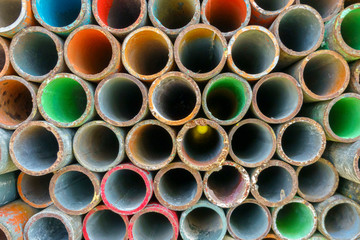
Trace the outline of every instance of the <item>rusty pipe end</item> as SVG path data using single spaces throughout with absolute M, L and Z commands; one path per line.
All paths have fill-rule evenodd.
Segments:
M 45 80 L 40 86 L 37 97 L 37 102 L 39 111 L 45 120 L 59 127 L 68 128 L 78 127 L 93 118 L 95 114 L 94 99 L 94 90 L 92 85 L 73 74 L 61 73 Z
M 173 68 L 174 60 L 173 45 L 167 34 L 156 28 L 147 26 L 138 29 L 130 33 L 125 39 L 122 45 L 122 61 L 125 68 L 130 74 L 141 80 L 150 82 L 159 77 Z
M 116 73 L 101 81 L 98 85 L 95 92 L 95 108 L 102 119 L 114 126 L 121 127 L 131 126 L 142 120 L 148 112 L 148 91 L 145 85 L 133 76 L 123 73 Z
M 201 102 L 201 92 L 196 82 L 185 74 L 180 72 L 169 72 L 156 79 L 152 84 L 149 90 L 149 108 L 153 116 L 162 122 L 168 125 L 173 125 L 175 126 L 182 125 L 194 118 L 200 110 Z
M 181 71 L 197 81 L 205 81 L 219 74 L 225 65 L 227 56 L 227 45 L 226 40 L 219 30 L 213 26 L 205 24 L 196 24 L 187 27 L 182 31 L 176 39 L 174 46 L 174 55 L 176 64 Z
M 199 23 L 201 13 L 200 4 L 200 0 L 187 0 L 183 1 L 179 0 L 174 0 L 170 1 L 164 0 L 150 0 L 148 6 L 149 17 L 152 24 L 167 34 L 170 38 L 175 39 L 179 34 L 183 30 L 187 27 L 195 24 Z
M 1 97 L 0 104 L 0 127 L 7 129 L 13 130 L 20 126 L 20 124 L 29 122 L 36 119 L 40 117 L 39 116 L 37 108 L 36 96 L 38 88 L 35 84 L 30 83 L 19 77 L 11 75 L 0 78 L 0 93 Z
M 55 34 L 39 26 L 24 28 L 19 33 L 15 35 L 10 45 L 10 61 L 15 70 L 20 76 L 29 81 L 36 82 L 41 82 L 57 73 L 65 70 L 65 63 L 63 55 L 63 40 Z
M 127 134 L 125 142 L 125 147 L 127 155 L 133 164 L 147 170 L 157 170 L 169 164 L 176 156 L 176 133 L 172 128 L 156 120 L 145 120 L 135 125 Z
M 330 21 L 331 19 L 343 9 L 344 5 L 344 0 L 324 0 L 316 1 L 306 0 L 296 0 L 296 4 L 303 4 L 308 5 L 312 7 L 319 12 L 319 13 L 322 17 L 324 22 Z
M 176 211 L 182 211 L 196 204 L 199 200 L 202 195 L 203 189 L 203 185 L 202 178 L 199 172 L 183 163 L 178 162 L 176 163 L 172 163 L 168 165 L 161 169 L 156 175 L 154 179 L 154 192 L 156 197 L 161 204 L 170 209 Z
M 10 155 L 14 163 L 20 170 L 29 175 L 36 176 L 41 176 L 58 170 L 71 162 L 73 158 L 72 151 L 72 132 L 67 129 L 62 129 L 58 128 L 52 124 L 44 121 L 34 121 L 23 124 L 16 129 L 11 137 L 9 147 L 10 151 Z
M 237 164 L 233 162 L 229 161 L 225 161 L 219 166 L 205 173 L 203 182 L 204 186 L 204 193 L 208 200 L 212 203 L 220 207 L 225 208 L 229 208 L 234 207 L 240 204 L 247 198 L 250 191 L 250 178 L 247 172 L 244 168 Z
M 282 239 L 295 239 L 304 240 L 308 239 L 313 235 L 316 230 L 317 226 L 317 215 L 315 210 L 313 206 L 308 202 L 303 199 L 296 197 L 289 202 L 281 206 L 275 208 L 272 212 L 272 221 L 273 223 L 272 228 L 276 235 L 277 235 Z M 297 226 L 296 230 L 292 226 Z
M 303 103 L 303 96 L 301 88 L 298 82 L 290 75 L 283 73 L 271 73 L 263 78 L 254 85 L 253 92 L 252 105 L 251 107 L 254 114 L 267 123 L 276 124 L 283 123 L 290 120 L 298 114 Z
M 205 113 L 208 118 L 215 121 L 221 125 L 231 125 L 236 123 L 240 121 L 244 116 L 247 112 L 250 106 L 252 97 L 252 92 L 251 88 L 249 84 L 246 80 L 241 77 L 231 73 L 224 73 L 218 75 L 209 81 L 206 86 L 203 92 L 202 99 L 202 106 Z
M 99 205 L 91 210 L 85 217 L 83 223 L 83 235 L 85 240 L 98 239 L 115 239 L 124 240 L 128 239 L 128 232 L 129 220 L 128 216 L 121 215 L 114 212 L 110 210 L 107 206 L 103 205 Z
M 110 32 L 115 36 L 121 39 L 125 38 L 129 33 L 140 27 L 144 26 L 147 20 L 147 4 L 146 0 L 131 0 L 115 1 L 109 2 L 105 0 L 94 0 L 92 3 L 92 8 L 93 14 L 98 24 L 103 28 Z
M 298 194 L 307 201 L 312 202 L 321 202 L 325 200 L 333 195 L 337 189 L 339 182 L 339 175 L 335 167 L 328 161 L 322 158 L 319 159 L 319 160 L 312 164 L 308 166 L 301 166 L 297 168 L 296 172 L 298 177 L 299 185 Z
M 145 240 L 177 240 L 179 233 L 179 225 L 178 218 L 176 212 L 170 210 L 159 204 L 153 203 L 150 204 L 144 209 L 137 213 L 131 218 L 128 229 L 129 233 L 129 239 L 132 240 L 138 239 Z M 154 234 L 154 229 L 156 229 L 156 234 Z
M 101 184 L 101 196 L 105 204 L 114 212 L 125 215 L 131 215 L 145 208 L 145 207 L 149 202 L 153 193 L 153 182 L 151 174 L 147 171 L 141 169 L 131 164 L 121 164 L 107 172 L 103 178 Z
M 85 25 L 74 30 L 66 39 L 64 47 L 64 53 L 66 64 L 72 72 L 82 78 L 90 81 L 99 82 L 104 78 L 119 71 L 121 66 L 121 47 L 118 41 L 111 33 L 97 25 Z
M 322 155 L 324 153 L 326 145 L 326 136 L 324 131 L 321 125 L 314 120 L 309 118 L 301 117 L 297 117 L 279 126 L 277 130 L 277 138 L 276 142 L 277 148 L 276 152 L 281 159 L 293 165 L 298 166 L 302 166 L 309 165 L 316 162 Z
M 213 121 L 203 118 L 199 118 L 189 122 L 184 125 L 178 134 L 176 143 L 178 154 L 182 161 L 189 166 L 197 170 L 203 171 L 207 171 L 219 165 L 225 160 L 229 150 L 229 140 L 226 132 L 220 125 Z
M 75 157 L 80 164 L 86 168 L 94 172 L 106 172 L 123 161 L 125 154 L 124 134 L 120 129 L 102 121 L 93 121 L 81 126 L 77 131 L 73 140 L 73 149 Z
M 349 89 L 351 92 L 360 93 L 360 60 L 355 62 L 350 65 L 351 68 L 350 69 L 351 75 L 349 85 Z
M 262 204 L 269 207 L 275 207 L 283 205 L 290 201 L 295 195 L 298 189 L 298 181 L 296 173 L 292 166 L 282 161 L 276 160 L 272 160 L 267 163 L 253 170 L 251 177 L 251 192 L 257 201 Z
M 262 205 L 255 200 L 249 198 L 244 201 L 239 205 L 229 209 L 227 213 L 227 218 L 228 230 L 231 235 L 236 239 L 263 239 L 269 232 L 271 228 L 272 221 L 270 212 L 268 208 Z
M 239 164 L 245 167 L 252 168 L 257 167 L 266 163 L 272 158 L 276 150 L 276 136 L 272 128 L 266 123 L 258 119 L 246 119 L 238 123 L 231 129 L 229 133 L 230 151 L 230 155 L 233 160 Z
M 10 50 L 9 52 L 10 41 L 2 37 L 0 37 L 0 78 L 4 76 L 5 75 L 13 75 L 15 72 L 11 64 L 10 59 Z
M 214 26 L 220 30 L 225 38 L 229 39 L 241 28 L 247 26 L 250 20 L 251 13 L 251 9 L 249 0 L 223 1 L 219 0 L 203 0 L 202 3 L 201 16 L 204 23 Z
M 80 215 L 84 214 L 88 212 L 97 205 L 101 201 L 100 192 L 100 175 L 92 172 L 85 168 L 81 166 L 76 164 L 77 165 L 70 165 L 56 172 L 52 178 L 50 182 L 49 190 L 51 198 L 57 208 L 66 213 L 72 215 Z
M 49 206 L 53 203 L 50 197 L 49 189 L 50 181 L 53 175 L 54 174 L 50 174 L 42 176 L 34 176 L 28 175 L 22 172 L 18 175 L 17 185 L 17 189 L 20 196 L 23 201 L 31 206 L 35 208 L 45 208 Z
M 249 81 L 257 80 L 263 77 L 272 71 L 278 63 L 280 51 L 279 46 L 274 35 L 270 31 L 263 27 L 259 26 L 246 26 L 235 33 L 229 42 L 227 63 L 230 69 L 235 73 Z

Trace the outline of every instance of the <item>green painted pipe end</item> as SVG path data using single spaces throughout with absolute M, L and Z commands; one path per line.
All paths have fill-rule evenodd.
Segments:
M 347 12 L 343 19 L 343 20 L 341 24 L 341 34 L 346 44 L 348 45 L 352 48 L 358 50 L 360 50 L 360 8 L 356 8 Z

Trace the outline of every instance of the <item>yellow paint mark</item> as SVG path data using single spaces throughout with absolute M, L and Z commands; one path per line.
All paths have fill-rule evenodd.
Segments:
M 196 126 L 196 129 L 195 129 L 197 133 L 202 135 L 207 133 L 209 129 L 209 127 L 207 126 L 201 126 L 200 125 Z

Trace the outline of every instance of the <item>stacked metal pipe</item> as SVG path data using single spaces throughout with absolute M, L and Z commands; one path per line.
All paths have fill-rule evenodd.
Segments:
M 0 0 L 0 240 L 111 240 L 120 239 L 143 240 L 183 240 L 320 239 L 352 240 L 360 238 L 360 1 L 354 0 L 37 0 Z

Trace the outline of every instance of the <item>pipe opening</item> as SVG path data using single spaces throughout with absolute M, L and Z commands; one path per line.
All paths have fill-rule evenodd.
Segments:
M 42 176 L 33 176 L 25 174 L 24 174 L 22 178 L 21 185 L 21 189 L 22 193 L 25 197 L 29 201 L 34 204 L 39 205 L 47 204 L 52 201 L 50 197 L 49 190 L 50 181 L 53 175 L 51 174 L 46 175 Z
M 191 21 L 195 14 L 196 8 L 196 1 L 192 0 L 155 0 L 152 10 L 155 17 L 163 26 L 169 29 L 178 29 L 183 27 L 187 25 Z
M 143 75 L 152 75 L 157 73 L 163 70 L 166 66 L 169 60 L 170 51 L 171 49 L 166 40 L 164 36 L 161 35 L 153 30 L 144 30 L 137 32 L 129 38 L 124 52 L 128 65 L 137 73 Z
M 266 127 L 259 124 L 253 123 L 248 123 L 239 127 L 235 132 L 232 138 L 231 145 L 233 151 L 236 156 L 242 161 L 252 164 L 258 163 L 264 161 L 273 151 L 274 144 L 272 134 Z
M 253 203 L 248 202 L 240 205 L 234 209 L 230 217 L 229 224 L 231 228 L 233 233 L 235 234 L 237 238 L 242 239 L 258 239 L 264 235 L 267 231 L 270 224 L 267 213 L 260 205 Z
M 165 118 L 170 120 L 175 121 L 183 119 L 187 117 L 191 114 L 195 107 L 197 98 L 196 94 L 196 90 L 187 80 L 174 77 L 172 77 L 165 80 L 161 81 L 161 83 L 155 87 L 152 97 L 154 106 L 159 114 Z
M 96 74 L 100 73 L 108 67 L 112 59 L 114 53 L 113 52 L 111 43 L 109 38 L 101 31 L 97 29 L 84 29 L 79 31 L 78 31 L 68 43 L 67 53 L 66 53 L 69 61 L 76 71 L 78 71 L 84 74 Z
M 298 8 L 293 8 L 284 15 L 280 21 L 279 28 L 279 36 L 281 41 L 285 46 L 287 48 L 297 52 L 307 51 L 310 50 L 316 46 L 320 38 L 321 40 L 322 26 L 322 20 L 317 19 L 315 14 L 308 9 Z
M 136 128 L 131 137 L 130 136 L 129 147 L 131 153 L 137 161 L 145 165 L 156 165 L 160 164 L 168 159 L 171 155 L 173 148 L 173 141 L 171 136 L 168 131 L 159 125 L 148 124 Z
M 257 183 L 260 196 L 271 202 L 278 202 L 290 195 L 293 188 L 293 180 L 290 174 L 287 169 L 282 167 L 272 166 L 265 169 L 259 174 Z
M 341 24 L 341 34 L 346 44 L 353 48 L 357 50 L 360 50 L 360 10 L 359 8 L 349 11 L 345 16 Z
M 224 53 L 224 49 L 221 41 L 218 35 L 213 31 L 208 29 L 202 28 L 196 28 L 186 33 L 180 41 L 180 60 L 183 65 L 188 69 L 195 73 L 206 73 L 211 71 L 217 67 L 220 63 L 222 59 Z
M 238 169 L 232 166 L 228 166 L 224 165 L 219 171 L 215 171 L 210 174 L 208 178 L 208 182 L 207 185 L 210 193 L 211 193 L 218 199 L 223 202 L 227 203 L 231 203 L 243 197 L 246 192 L 247 184 L 241 173 Z
M 81 210 L 88 206 L 92 201 L 94 197 L 95 193 L 94 185 L 93 184 L 88 176 L 81 172 L 74 171 L 70 171 L 62 174 L 56 181 L 54 190 L 54 194 L 59 203 L 65 208 L 71 210 L 76 211 Z
M 52 119 L 59 122 L 66 123 L 70 123 L 75 121 L 81 117 L 86 110 L 87 102 L 87 98 L 86 93 L 84 89 L 81 84 L 73 79 L 65 77 L 56 78 L 47 84 L 43 89 L 41 97 L 41 101 L 42 107 L 45 113 Z
M 256 97 L 257 105 L 262 114 L 264 114 L 267 118 L 276 119 L 283 119 L 288 117 L 292 115 L 296 110 L 300 99 L 296 84 L 291 81 L 290 79 L 282 77 L 273 77 L 264 82 L 259 86 L 258 91 Z
M 5 233 L 1 228 L 0 230 L 0 240 L 8 240 L 8 239 Z
M 102 168 L 111 165 L 118 156 L 120 151 L 120 143 L 118 139 L 116 134 L 109 128 L 105 126 L 101 125 L 94 125 L 86 127 L 74 140 L 77 142 L 74 142 L 74 149 L 79 157 L 81 158 L 81 161 L 83 161 L 95 168 Z
M 323 142 L 322 134 L 316 126 L 308 122 L 295 122 L 286 128 L 283 134 L 281 142 L 282 148 L 285 154 L 291 159 L 297 162 L 305 162 L 313 159 L 317 157 L 321 151 Z
M 267 11 L 277 11 L 283 8 L 288 4 L 289 0 L 275 0 L 271 1 L 265 0 L 254 0 L 255 3 L 261 8 Z
M 6 57 L 4 46 L 0 44 L 0 74 L 3 71 L 7 60 L 7 55 Z
M 139 207 L 143 203 L 146 196 L 146 186 L 144 181 L 138 173 L 131 170 L 122 169 L 112 173 L 107 180 L 105 184 L 105 195 L 108 202 L 117 208 L 123 211 L 130 211 L 135 209 Z
M 120 239 L 124 239 L 127 232 L 126 225 L 124 221 L 120 215 L 113 212 L 109 210 L 100 210 L 93 213 L 88 219 L 86 225 L 86 232 L 88 233 L 89 239 L 98 239 L 107 240 Z
M 303 4 L 308 5 L 312 7 L 319 12 L 322 17 L 322 18 L 326 18 L 335 13 L 335 12 L 338 8 L 337 9 L 338 2 L 339 4 L 338 0 L 320 0 L 316 1 L 308 0 L 300 0 L 300 3 Z
M 209 23 L 217 28 L 222 32 L 230 32 L 240 28 L 245 21 L 248 14 L 247 9 L 248 11 L 246 4 L 244 0 L 208 0 L 205 9 L 205 14 L 206 18 L 209 22 Z
M 231 54 L 233 60 L 236 67 L 245 72 L 251 74 L 258 74 L 263 72 L 270 68 L 274 64 L 276 55 L 276 47 L 273 40 L 268 33 L 258 30 L 251 30 L 240 33 L 237 37 L 234 42 L 232 47 Z
M 52 217 L 42 217 L 36 221 L 32 224 L 30 226 L 27 233 L 28 239 L 47 240 L 58 240 L 69 239 L 69 234 L 63 222 L 60 220 L 56 218 Z
M 183 206 L 191 202 L 195 198 L 197 191 L 198 186 L 196 180 L 192 174 L 188 170 L 180 168 L 171 169 L 164 174 L 161 178 L 159 182 L 159 192 L 162 198 L 167 202 L 174 206 Z
M 78 17 L 81 11 L 82 0 L 64 0 L 60 1 L 56 0 L 48 0 L 44 1 L 38 0 L 36 2 L 36 8 L 41 19 L 48 25 L 55 27 L 64 27 L 69 25 L 75 21 Z
M 19 124 L 28 119 L 32 112 L 33 106 L 33 101 L 31 93 L 28 88 L 28 87 L 19 81 L 13 80 L 2 80 L 0 86 L 0 122 L 5 125 L 14 126 Z
M 122 29 L 131 26 L 139 18 L 141 11 L 141 0 L 98 0 L 97 4 L 97 8 L 99 16 L 102 22 L 104 22 L 108 26 L 115 29 Z
M 22 7 L 22 0 L 9 0 L 5 1 L 0 1 L 0 28 L 4 28 L 9 26 L 15 22 L 17 20 L 21 13 Z
M 295 202 L 291 202 L 283 206 L 278 212 L 276 219 L 276 227 L 283 237 L 290 239 L 299 239 L 309 237 L 309 235 L 312 231 L 315 224 L 315 218 L 314 214 L 309 207 L 302 203 Z
M 21 70 L 27 74 L 34 76 L 42 76 L 47 74 L 53 70 L 57 64 L 58 60 L 58 52 L 54 40 L 48 35 L 44 33 L 40 32 L 29 32 L 24 35 L 18 38 L 18 42 L 14 43 L 13 54 L 14 62 Z
M 345 237 L 349 239 L 352 239 L 359 235 L 360 229 L 360 211 L 354 206 L 348 203 L 340 203 L 331 208 L 326 214 L 324 223 L 326 231 L 330 234 L 329 235 L 335 239 L 340 239 Z
M 102 113 L 108 118 L 114 121 L 122 122 L 129 121 L 136 117 L 139 113 L 142 107 L 144 99 L 141 90 L 137 84 L 131 81 L 126 79 L 117 78 L 108 81 L 104 84 L 99 92 L 99 106 Z
M 300 171 L 298 175 L 299 184 L 299 188 L 302 193 L 307 196 L 316 199 L 320 199 L 329 195 L 330 192 L 331 194 L 335 185 L 336 187 L 337 176 L 333 169 L 327 164 L 320 160 L 308 166 L 304 166 Z
M 40 126 L 29 126 L 20 131 L 14 141 L 14 149 L 13 149 L 16 159 L 19 163 L 23 167 L 28 170 L 37 172 L 45 170 L 49 168 L 54 164 L 57 159 L 59 151 L 59 144 L 55 135 L 44 127 Z
M 234 78 L 229 77 L 225 77 L 214 82 L 209 88 L 206 93 L 206 104 L 211 114 L 216 118 L 222 120 L 232 120 L 237 117 L 241 114 L 247 101 L 249 96 L 246 91 L 245 87 L 242 82 Z
M 174 236 L 174 232 L 173 227 L 168 218 L 162 214 L 157 212 L 147 212 L 138 217 L 135 222 L 132 229 L 133 233 L 134 239 L 141 240 L 161 240 L 172 239 Z
M 324 54 L 318 55 L 311 58 L 310 59 L 305 66 L 303 74 L 304 81 L 306 86 L 309 90 L 317 95 L 322 96 L 330 95 L 334 94 L 344 87 L 344 83 L 346 80 L 347 69 L 341 59 L 331 54 L 328 54 Z
M 187 155 L 195 161 L 204 163 L 205 162 L 209 162 L 213 160 L 220 155 L 224 146 L 224 139 L 218 130 L 207 125 L 206 126 L 198 126 L 188 130 L 185 134 L 183 141 L 185 153 Z M 206 128 L 206 132 L 204 133 L 200 130 L 204 127 Z
M 217 239 L 221 239 L 223 234 L 223 230 L 224 226 L 220 215 L 214 210 L 210 208 L 206 207 L 199 207 L 194 209 L 185 217 L 183 225 L 183 234 L 189 239 L 197 239 L 201 240 L 210 239 L 212 240 Z
M 346 97 L 348 98 L 343 98 L 337 101 L 332 107 L 329 113 L 329 124 L 332 131 L 338 136 L 344 138 L 355 138 L 360 136 L 360 99 L 352 97 Z

